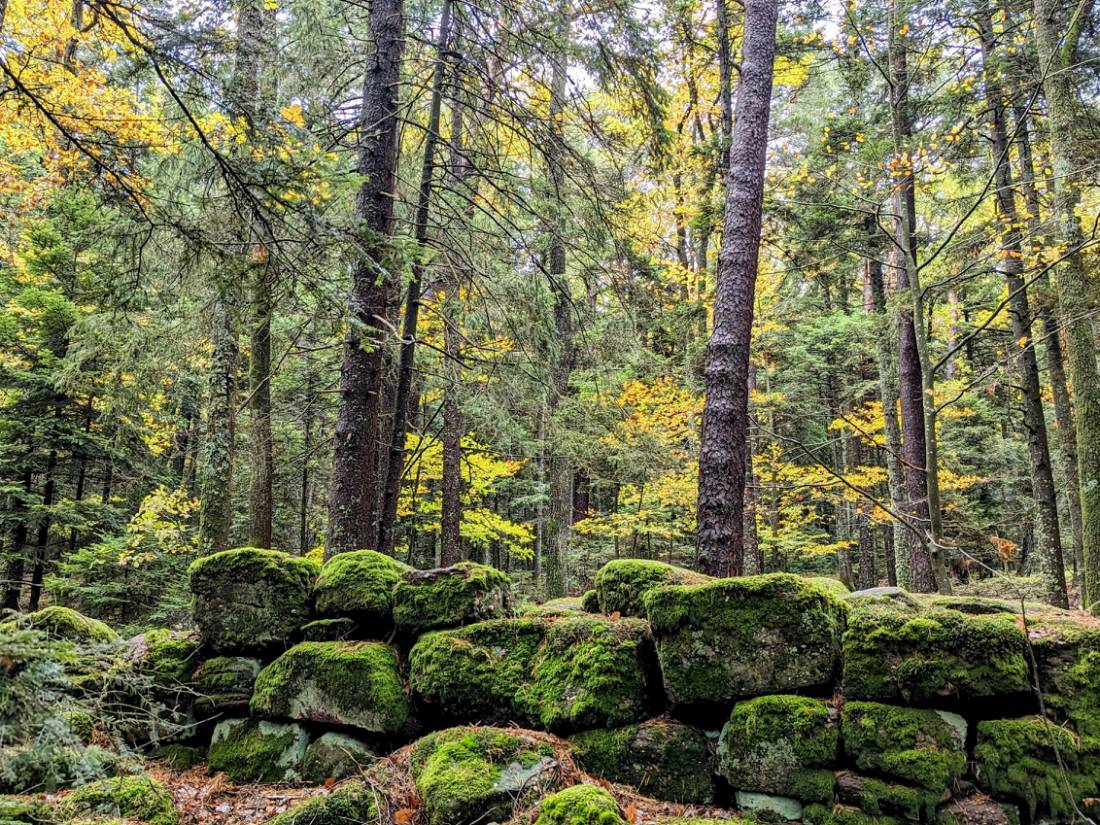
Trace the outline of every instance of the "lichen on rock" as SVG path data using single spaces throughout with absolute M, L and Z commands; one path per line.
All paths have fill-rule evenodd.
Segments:
M 208 754 L 208 769 L 210 773 L 223 772 L 234 782 L 243 783 L 261 781 L 272 782 L 297 781 L 300 777 L 300 768 L 308 743 L 308 734 L 300 725 L 252 719 L 230 719 L 219 723 L 214 729 Z

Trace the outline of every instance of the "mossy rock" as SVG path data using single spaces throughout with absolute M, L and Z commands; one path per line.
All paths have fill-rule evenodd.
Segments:
M 979 785 L 994 796 L 1011 798 L 1025 805 L 1034 821 L 1040 814 L 1064 821 L 1074 819 L 1076 806 L 1087 813 L 1100 814 L 1100 803 L 1094 801 L 1090 810 L 1083 800 L 1095 797 L 1100 789 L 1100 754 L 1083 752 L 1080 738 L 1068 730 L 1038 716 L 1013 719 L 984 720 L 978 723 L 974 754 L 975 772 Z M 1066 771 L 1064 777 L 1059 767 L 1059 758 Z
M 253 657 L 223 656 L 209 659 L 201 663 L 192 677 L 196 698 L 194 704 L 196 714 L 206 717 L 219 713 L 234 712 L 247 709 L 252 695 L 255 681 L 261 669 L 261 662 Z
M 201 644 L 198 634 L 192 631 L 180 631 L 163 628 L 154 628 L 132 638 L 127 643 L 127 656 L 140 672 L 152 677 L 158 686 L 167 689 L 176 689 L 190 685 L 190 677 L 195 669 Z
M 25 625 L 44 632 L 51 638 L 80 644 L 113 642 L 120 640 L 118 634 L 104 622 L 86 616 L 72 609 L 61 606 L 50 606 L 27 615 L 22 621 Z
M 755 698 L 737 703 L 720 735 L 718 749 L 719 772 L 735 788 L 792 797 L 804 802 L 828 803 L 832 801 L 834 780 L 832 769 L 837 761 L 839 742 L 839 715 L 834 707 L 820 700 L 795 695 L 774 695 Z
M 866 814 L 877 817 L 896 817 L 908 821 L 931 820 L 943 795 L 942 790 L 930 790 L 893 782 L 889 782 L 876 777 L 862 775 L 851 771 L 841 771 L 836 774 L 837 799 L 842 804 L 856 807 Z
M 393 615 L 398 630 L 406 636 L 414 637 L 430 630 L 453 627 L 507 615 L 511 607 L 511 580 L 505 573 L 489 566 L 472 562 L 462 562 L 450 567 L 405 573 L 395 587 L 393 594 Z
M 32 825 L 38 825 L 51 822 L 55 818 L 50 805 L 43 800 L 36 797 L 4 795 L 0 794 L 0 822 L 9 822 L 28 823 Z
M 353 620 L 346 617 L 319 619 L 308 623 L 302 627 L 300 633 L 302 640 L 307 641 L 342 641 L 355 638 L 358 632 L 358 624 Z
M 382 825 L 383 820 L 380 815 L 377 794 L 363 783 L 357 781 L 347 783 L 336 788 L 330 794 L 315 796 L 305 800 L 268 821 L 268 825 L 351 825 L 356 822 L 365 825 Z
M 590 613 L 600 613 L 599 600 L 598 592 L 594 589 L 583 592 L 581 598 L 581 606 L 584 611 Z
M 569 787 L 548 796 L 541 801 L 535 825 L 627 825 L 627 821 L 623 816 L 615 799 L 609 792 L 598 786 L 580 784 Z
M 207 766 L 210 773 L 224 772 L 232 781 L 240 783 L 297 781 L 300 777 L 300 768 L 308 743 L 308 733 L 298 724 L 272 722 L 250 719 L 231 719 L 219 723 L 214 729 L 208 754 Z
M 174 770 L 180 772 L 190 770 L 203 762 L 206 758 L 206 750 L 200 747 L 181 744 L 169 744 L 161 747 L 154 753 L 154 757 L 161 760 Z
M 580 597 L 562 597 L 531 606 L 522 612 L 526 615 L 552 617 L 557 616 L 572 616 L 585 613 Z
M 605 564 L 596 574 L 594 584 L 599 612 L 606 614 L 618 613 L 623 616 L 647 617 L 644 596 L 655 588 L 670 585 L 684 585 L 701 584 L 714 579 L 701 573 L 653 560 L 635 559 L 616 559 Z
M 954 800 L 942 807 L 931 821 L 938 825 L 1021 825 L 1020 811 L 1014 804 L 992 799 L 982 794 L 976 794 L 960 799 Z
M 959 718 L 931 710 L 901 707 L 869 702 L 847 702 L 843 708 L 842 731 L 845 753 L 860 770 L 873 772 L 935 792 L 953 789 L 965 769 L 965 724 Z
M 693 727 L 665 718 L 658 718 L 637 725 L 584 731 L 571 738 L 575 763 L 587 772 L 616 783 L 630 785 L 646 796 L 681 803 L 708 804 L 714 800 L 713 761 L 705 734 Z
M 1073 616 L 1052 613 L 1031 618 L 1029 626 L 1031 644 L 1036 657 L 1038 681 L 1044 692 L 1045 705 L 1056 721 L 1068 724 L 1069 728 L 1079 735 L 1086 750 L 1100 752 L 1100 629 Z
M 319 571 L 316 561 L 276 551 L 252 548 L 243 548 L 219 552 L 195 561 L 189 568 L 189 581 L 193 599 L 193 614 L 204 642 L 218 653 L 260 651 L 285 645 L 310 618 L 312 584 Z
M 261 671 L 256 680 L 250 706 L 253 713 L 262 716 L 349 726 L 376 733 L 394 733 L 404 729 L 409 718 L 409 703 L 404 691 L 397 654 L 391 647 L 379 642 L 302 642 L 286 652 Z
M 851 592 L 845 583 L 835 577 L 827 576 L 811 576 L 807 579 L 816 584 L 825 590 L 841 598 L 847 597 Z
M 0 747 L 0 793 L 13 793 L 52 792 L 56 790 L 114 774 L 119 768 L 121 760 L 117 753 L 95 746 L 82 747 L 76 746 L 47 749 L 20 745 Z
M 587 615 L 570 617 L 493 620 L 454 630 L 426 634 L 410 652 L 410 688 L 415 699 L 431 713 L 440 718 L 488 722 L 517 722 L 558 730 L 620 725 L 644 719 L 649 705 L 647 674 L 652 670 L 649 632 L 646 623 L 635 619 L 617 621 Z
M 456 728 L 433 733 L 415 743 L 410 754 L 410 767 L 423 805 L 425 825 L 471 825 L 482 822 L 507 821 L 515 811 L 529 806 L 544 793 L 555 788 L 558 782 L 557 759 L 554 748 L 544 741 L 521 731 L 492 728 Z
M 644 597 L 654 635 L 666 693 L 676 705 L 723 703 L 750 696 L 781 693 L 831 685 L 837 666 L 847 607 L 840 598 L 805 579 L 788 573 L 715 580 L 701 585 L 659 587 Z
M 737 806 L 742 812 L 750 814 L 762 821 L 795 821 L 801 819 L 803 815 L 804 807 L 797 799 L 751 791 L 745 791 L 737 790 L 734 796 Z
M 806 825 L 902 825 L 906 821 L 895 817 L 870 815 L 855 807 L 840 805 L 831 806 L 819 804 L 804 806 L 802 814 L 802 822 Z
M 352 776 L 375 761 L 376 756 L 367 744 L 353 737 L 338 732 L 327 732 L 319 737 L 308 746 L 302 763 L 301 774 L 304 781 L 322 785 L 331 780 L 339 781 Z
M 915 611 L 882 604 L 859 605 L 852 610 L 844 636 L 843 691 L 847 699 L 911 703 L 924 703 L 932 700 L 955 699 L 969 700 L 1029 692 L 1025 636 L 1010 615 L 968 615 L 955 610 L 932 608 Z
M 411 572 L 413 568 L 387 555 L 371 550 L 360 550 L 335 555 L 323 565 L 314 590 L 315 608 L 321 616 L 353 617 L 364 631 L 373 638 L 380 638 L 393 627 L 393 596 L 395 587 L 403 574 Z
M 179 818 L 172 796 L 158 781 L 146 775 L 112 777 L 89 783 L 78 788 L 66 796 L 58 803 L 57 810 L 61 818 L 66 820 L 87 819 L 94 817 L 114 817 L 154 825 L 177 825 Z

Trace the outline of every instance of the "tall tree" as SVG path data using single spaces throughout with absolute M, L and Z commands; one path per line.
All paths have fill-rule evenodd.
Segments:
M 738 88 L 730 153 L 722 248 L 718 262 L 713 328 L 708 342 L 697 505 L 697 565 L 701 571 L 718 576 L 738 575 L 742 572 L 744 552 L 743 520 L 746 456 L 749 434 L 748 407 L 748 367 L 761 230 L 762 208 L 778 10 L 775 0 L 746 0 L 740 83 Z

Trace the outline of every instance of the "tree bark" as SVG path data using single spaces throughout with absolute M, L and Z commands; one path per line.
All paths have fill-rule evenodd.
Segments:
M 42 496 L 43 513 L 38 525 L 37 539 L 29 591 L 28 611 L 33 612 L 38 610 L 41 597 L 49 547 L 49 537 L 52 520 L 50 510 L 54 502 L 55 486 L 55 472 L 58 458 L 56 450 L 51 450 L 48 457 Z
M 990 115 L 997 209 L 1002 227 L 1002 270 L 1008 287 L 1013 338 L 1012 347 L 1019 348 L 1016 361 L 1020 374 L 1023 423 L 1031 466 L 1032 485 L 1039 516 L 1038 552 L 1046 585 L 1046 600 L 1055 606 L 1068 607 L 1068 602 L 1054 479 L 1041 396 L 1040 378 L 1031 327 L 1031 311 L 1023 275 L 1023 257 L 1020 222 L 1016 207 L 1013 178 L 1005 120 L 1003 93 L 994 63 L 994 38 L 991 11 L 985 4 L 978 11 L 985 89 Z
M 17 611 L 19 607 L 24 580 L 26 557 L 26 545 L 28 534 L 28 524 L 25 516 L 27 510 L 26 499 L 30 496 L 33 480 L 32 472 L 29 468 L 23 471 L 22 485 L 24 496 L 16 500 L 12 508 L 13 513 L 24 514 L 16 523 L 13 532 L 12 543 L 6 575 L 3 609 Z
M 370 545 L 376 537 L 371 532 L 379 484 L 377 475 L 381 389 L 384 362 L 382 348 L 385 325 L 393 301 L 394 279 L 391 242 L 398 147 L 398 93 L 404 41 L 404 0 L 376 0 L 370 5 L 369 25 L 373 47 L 363 81 L 358 169 L 363 181 L 355 205 L 364 233 L 359 260 L 353 269 L 348 304 L 349 324 L 340 379 L 340 399 L 334 438 L 334 458 L 329 497 L 326 557 Z
M 722 249 L 718 261 L 713 327 L 708 344 L 700 457 L 697 520 L 697 567 L 703 572 L 718 576 L 739 575 L 743 570 L 744 548 L 743 515 L 748 425 L 748 370 L 759 247 L 778 5 L 772 0 L 746 0 L 743 52 L 730 156 Z
M 213 348 L 207 430 L 199 472 L 200 503 L 199 512 L 199 547 L 202 555 L 228 549 L 232 524 L 232 501 L 235 461 L 238 347 L 227 304 L 222 296 L 215 301 L 212 313 L 212 330 Z

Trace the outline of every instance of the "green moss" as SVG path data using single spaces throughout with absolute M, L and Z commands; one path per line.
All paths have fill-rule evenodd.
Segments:
M 809 770 L 832 767 L 836 762 L 839 742 L 838 715 L 834 708 L 820 700 L 795 695 L 775 695 L 760 697 L 737 703 L 720 735 L 718 750 L 719 772 L 736 788 L 785 795 L 805 801 L 829 801 L 832 797 L 833 777 L 831 771 Z
M 742 697 L 830 685 L 836 668 L 847 607 L 842 600 L 808 580 L 788 573 L 717 580 L 700 585 L 660 587 L 647 593 L 645 601 L 656 644 L 666 691 L 674 704 L 723 703 Z
M 837 780 L 838 794 L 840 802 L 856 806 L 865 813 L 875 816 L 898 816 L 906 820 L 920 821 L 922 816 L 931 821 L 943 794 L 943 789 L 928 790 L 885 781 L 876 777 L 864 776 L 847 771 L 838 774 Z
M 416 742 L 410 754 L 410 767 L 423 804 L 427 825 L 470 825 L 477 822 L 504 821 L 510 818 L 512 811 L 532 802 L 557 782 L 555 753 L 549 745 L 522 733 L 490 728 L 457 728 L 431 734 Z
M 849 588 L 840 580 L 829 576 L 814 576 L 806 578 L 827 591 L 842 598 L 850 594 Z
M 224 772 L 232 781 L 243 783 L 262 781 L 270 782 L 293 781 L 299 778 L 300 765 L 307 746 L 308 736 L 305 730 L 296 724 L 283 724 L 257 720 L 233 719 L 219 723 L 213 733 L 208 754 L 208 769 L 209 773 Z
M 154 825 L 177 825 L 179 818 L 173 799 L 166 789 L 154 779 L 145 775 L 116 777 L 100 780 L 82 786 L 65 797 L 58 805 L 58 811 L 63 819 L 77 819 L 95 817 L 118 817 Z
M 831 806 L 820 804 L 805 806 L 803 813 L 803 822 L 807 825 L 901 825 L 902 820 L 891 817 L 879 816 L 872 816 L 856 808 L 841 805 Z
M 842 728 L 845 751 L 860 770 L 870 770 L 937 792 L 953 787 L 964 771 L 966 758 L 963 748 L 965 737 L 936 711 L 900 707 L 868 702 L 847 702 L 844 708 Z
M 539 618 L 491 620 L 456 630 L 431 633 L 422 636 L 410 652 L 409 678 L 412 695 L 431 712 L 458 721 L 504 722 L 525 720 L 526 710 L 517 699 L 517 688 L 528 682 L 536 651 L 546 630 L 546 622 Z
M 352 638 L 356 635 L 357 625 L 355 621 L 349 618 L 341 617 L 315 620 L 304 625 L 301 629 L 301 636 L 304 641 L 340 641 Z
M 614 798 L 609 792 L 599 787 L 588 785 L 574 785 L 542 799 L 535 825 L 627 825 Z
M 584 611 L 590 613 L 600 613 L 598 591 L 593 589 L 584 592 L 581 598 L 581 606 Z
M 393 592 L 402 575 L 414 569 L 391 557 L 372 550 L 360 550 L 336 555 L 323 565 L 314 592 L 317 613 L 327 616 L 353 616 L 368 630 L 386 632 L 393 624 Z
M 217 712 L 239 710 L 247 707 L 251 698 L 255 681 L 261 667 L 260 660 L 252 658 L 231 656 L 208 659 L 201 664 L 193 675 L 193 686 L 196 693 L 195 711 L 204 716 Z
M 34 825 L 51 821 L 53 817 L 49 804 L 39 799 L 27 797 L 0 795 L 0 822 L 32 823 Z
M 268 821 L 268 825 L 351 825 L 351 823 L 363 823 L 367 825 L 380 825 L 383 821 L 379 813 L 377 793 L 362 782 L 351 782 L 337 788 L 330 794 L 311 797 L 272 819 Z
M 579 597 L 564 597 L 556 599 L 549 600 L 541 604 L 534 605 L 522 612 L 526 615 L 547 616 L 570 616 L 586 612 Z
M 409 715 L 409 703 L 402 684 L 397 654 L 391 647 L 379 642 L 302 642 L 289 650 L 261 671 L 256 680 L 250 707 L 258 715 L 351 726 L 378 733 L 396 733 L 406 725 Z
M 1026 805 L 1033 820 L 1040 813 L 1059 819 L 1073 819 L 1074 803 L 1081 804 L 1086 796 L 1095 796 L 1100 784 L 1100 758 L 1082 752 L 1080 739 L 1069 731 L 1038 716 L 1016 719 L 987 720 L 978 723 L 976 744 L 974 749 L 975 771 L 979 784 L 993 795 L 1010 797 Z M 1064 777 L 1058 765 L 1059 757 L 1067 770 Z
M 67 707 L 61 711 L 60 716 L 75 737 L 84 744 L 88 744 L 93 737 L 95 728 L 95 720 L 91 713 L 81 707 L 74 705 Z
M 1029 688 L 1024 634 L 1010 616 L 1004 614 L 971 616 L 952 610 L 934 608 L 915 612 L 882 605 L 862 605 L 852 610 L 844 638 L 844 659 L 843 688 L 846 698 L 881 701 L 920 702 L 947 697 L 970 699 L 1027 692 Z
M 119 769 L 120 759 L 117 754 L 95 746 L 82 747 L 68 746 L 43 748 L 26 745 L 0 747 L 0 793 L 51 792 L 112 774 Z
M 1069 727 L 1081 737 L 1084 749 L 1100 752 L 1100 628 L 1085 625 L 1073 615 L 1058 614 L 1031 618 L 1031 643 L 1037 659 L 1039 683 L 1045 693 L 1044 697 L 1047 708 L 1058 722 L 1067 722 Z
M 169 686 L 189 683 L 191 674 L 194 670 L 200 644 L 196 633 L 184 631 L 175 631 L 163 628 L 150 629 L 129 643 L 139 657 L 142 672 L 153 676 L 158 684 Z
M 29 626 L 47 633 L 50 637 L 76 643 L 109 642 L 119 640 L 118 634 L 103 622 L 83 615 L 72 609 L 60 606 L 50 606 L 30 614 L 25 619 L 25 623 Z
M 342 780 L 355 774 L 375 761 L 375 755 L 365 743 L 352 737 L 337 732 L 327 732 L 308 745 L 302 764 L 301 774 L 304 781 L 319 784 L 332 780 Z
M 624 616 L 646 617 L 644 596 L 650 591 L 660 586 L 701 584 L 711 580 L 708 576 L 683 568 L 657 561 L 637 559 L 617 559 L 607 563 L 597 572 L 594 584 L 599 611 L 607 614 L 618 613 Z
M 293 557 L 277 551 L 249 548 L 219 552 L 195 561 L 189 568 L 189 581 L 193 599 L 193 614 L 204 641 L 218 652 L 261 650 L 283 644 L 310 618 L 312 582 L 319 572 L 317 562 L 303 557 Z
M 506 574 L 492 567 L 472 562 L 463 562 L 451 567 L 405 573 L 393 591 L 394 606 L 393 610 L 394 620 L 399 630 L 408 636 L 416 636 L 426 631 L 456 626 L 507 615 L 511 604 L 511 581 Z
M 574 761 L 586 772 L 614 782 L 633 786 L 640 792 L 653 798 L 683 803 L 707 804 L 713 801 L 712 760 L 706 736 L 695 728 L 666 719 L 654 719 L 639 725 L 585 731 L 572 737 Z
M 163 746 L 156 751 L 154 757 L 163 761 L 175 771 L 186 771 L 202 763 L 206 757 L 206 752 L 203 748 L 179 744 L 170 744 Z

